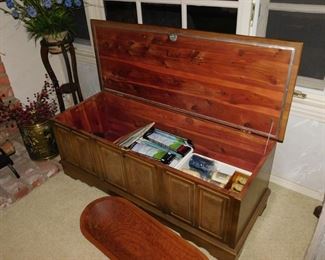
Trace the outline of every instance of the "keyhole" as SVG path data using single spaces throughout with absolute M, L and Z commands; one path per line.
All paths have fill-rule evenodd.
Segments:
M 169 34 L 169 37 L 170 41 L 175 42 L 177 41 L 177 34 L 176 33 L 173 33 Z

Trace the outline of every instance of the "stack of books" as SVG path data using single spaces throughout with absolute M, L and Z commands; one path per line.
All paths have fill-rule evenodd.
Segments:
M 184 158 L 193 152 L 193 148 L 189 140 L 172 134 L 161 130 L 154 127 L 154 122 L 153 122 L 127 135 L 116 141 L 116 144 L 125 149 L 133 151 L 159 161 L 172 167 L 176 167 Z

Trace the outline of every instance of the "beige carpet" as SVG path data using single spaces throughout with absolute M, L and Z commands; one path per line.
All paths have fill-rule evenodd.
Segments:
M 30 194 L 6 209 L 0 210 L 0 260 L 34 260 L 53 259 L 68 260 L 81 259 L 106 259 L 103 254 L 99 251 L 82 236 L 79 227 L 79 215 L 88 203 L 97 198 L 105 195 L 104 193 L 83 183 L 74 180 L 61 173 L 59 173 L 44 184 L 34 190 Z M 256 223 L 245 244 L 240 260 L 274 260 L 295 260 L 302 259 L 312 235 L 317 220 L 312 214 L 314 208 L 319 202 L 271 183 L 272 193 L 266 210 Z

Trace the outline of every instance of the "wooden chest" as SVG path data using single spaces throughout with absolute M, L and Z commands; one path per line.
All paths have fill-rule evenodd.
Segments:
M 253 224 L 266 206 L 270 192 L 268 184 L 277 141 L 283 141 L 302 49 L 301 43 L 265 39 L 140 25 L 132 25 L 100 21 L 92 21 L 93 36 L 102 91 L 76 106 L 56 116 L 54 120 L 55 133 L 65 173 L 97 187 L 107 192 L 117 194 L 130 200 L 178 231 L 185 237 L 204 247 L 220 259 L 236 259 Z M 121 149 L 114 141 L 143 126 L 154 121 L 156 127 L 167 132 L 190 139 L 194 145 L 195 152 L 251 172 L 241 192 L 236 192 L 228 187 L 222 188 L 208 181 L 198 178 L 134 152 Z

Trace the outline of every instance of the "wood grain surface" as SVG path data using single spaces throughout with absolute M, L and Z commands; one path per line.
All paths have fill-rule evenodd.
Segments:
M 83 235 L 107 256 L 111 259 L 180 259 L 190 259 L 196 260 L 203 259 L 208 259 L 205 255 L 193 246 L 164 226 L 145 212 L 141 210 L 125 199 L 118 197 L 104 197 L 94 201 L 87 206 L 82 213 L 80 220 L 80 225 Z
M 274 138 L 282 141 L 296 78 L 302 44 L 240 36 L 198 32 L 139 25 L 130 25 L 93 21 L 93 29 L 102 89 L 110 89 L 162 105 L 171 107 L 227 125 L 252 131 L 265 136 L 269 134 Z M 177 33 L 177 40 L 172 42 L 169 38 L 170 33 Z
M 56 117 L 56 120 L 71 127 L 76 131 L 81 131 L 95 135 L 104 138 L 109 141 L 113 141 L 149 123 L 156 122 L 155 127 L 189 139 L 193 142 L 197 153 L 252 171 L 264 155 L 265 147 L 267 153 L 274 145 L 274 140 L 268 141 L 263 137 L 247 133 L 228 127 L 224 127 L 209 121 L 196 118 L 192 118 L 180 113 L 176 113 L 170 110 L 153 106 L 144 102 L 126 98 L 107 92 L 102 92 L 97 95 L 75 107 L 70 109 Z

